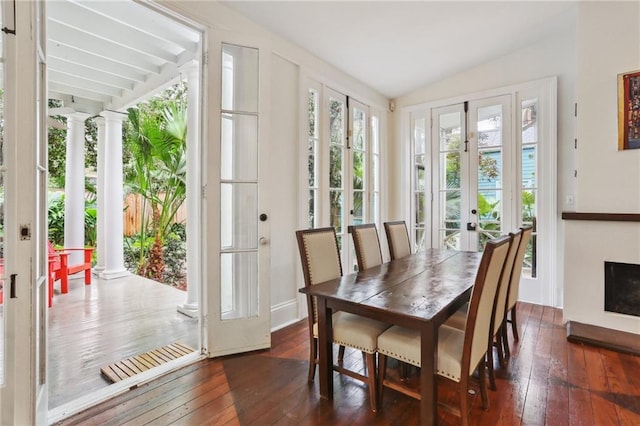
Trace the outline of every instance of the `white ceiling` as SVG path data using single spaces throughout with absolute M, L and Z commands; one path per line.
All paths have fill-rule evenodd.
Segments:
M 576 2 L 552 1 L 500 1 L 496 2 L 422 1 L 231 1 L 223 3 L 249 18 L 363 82 L 389 98 L 395 98 L 454 74 L 527 46 L 561 31 L 572 30 Z
M 94 114 L 106 109 L 119 110 L 137 101 L 173 81 L 179 76 L 181 66 L 198 57 L 200 34 L 140 4 L 129 1 L 57 0 L 47 2 L 47 60 L 49 97 L 63 100 L 64 106 L 82 112 Z

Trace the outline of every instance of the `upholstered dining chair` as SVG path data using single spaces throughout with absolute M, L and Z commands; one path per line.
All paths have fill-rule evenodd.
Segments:
M 348 232 L 352 235 L 358 266 L 358 270 L 362 271 L 372 267 L 377 266 L 383 263 L 378 234 L 375 224 L 348 225 Z
M 366 376 L 343 367 L 342 362 L 332 366 L 334 371 L 362 381 L 369 387 L 370 404 L 373 411 L 377 410 L 376 366 L 375 357 L 377 346 L 377 338 L 389 325 L 375 320 L 344 312 L 335 312 L 332 317 L 333 333 L 333 343 L 362 351 L 365 359 Z M 333 227 L 312 229 L 296 231 L 296 235 L 302 264 L 305 286 L 310 286 L 334 279 L 342 276 L 342 268 L 336 235 Z M 307 296 L 310 349 L 309 370 L 308 379 L 312 382 L 315 374 L 315 367 L 318 361 L 318 326 L 317 321 L 318 313 L 315 297 Z
M 505 323 L 503 329 L 503 341 L 505 354 L 508 358 L 510 355 L 509 345 L 507 337 L 507 323 L 511 323 L 513 337 L 515 341 L 519 340 L 517 325 L 517 319 L 516 310 L 519 294 L 519 288 L 525 254 L 531 237 L 533 228 L 530 226 L 528 227 L 522 227 L 522 237 L 514 261 L 514 266 L 511 272 L 507 299 L 505 311 Z M 510 314 L 510 318 L 506 317 Z
M 393 221 L 391 222 L 385 222 L 384 226 L 389 248 L 390 256 L 391 260 L 404 257 L 411 254 L 411 249 L 409 237 L 405 221 Z
M 476 369 L 479 373 L 480 389 L 483 408 L 488 409 L 489 402 L 486 387 L 485 357 L 487 350 L 487 339 L 491 325 L 491 319 L 495 297 L 500 281 L 500 277 L 508 254 L 510 238 L 506 236 L 487 241 L 476 276 L 469 304 L 469 310 L 464 331 L 443 324 L 439 330 L 437 353 L 437 374 L 458 385 L 459 409 L 445 407 L 450 411 L 460 417 L 464 426 L 469 424 L 469 409 L 467 391 L 470 378 Z M 421 363 L 421 344 L 419 331 L 394 325 L 378 337 L 379 370 L 378 375 L 379 403 L 382 403 L 383 387 L 390 387 L 415 398 L 415 393 L 402 384 L 385 378 L 387 357 L 392 357 L 419 367 Z
M 505 308 L 512 268 L 513 268 L 516 255 L 522 235 L 521 229 L 509 234 L 510 242 L 509 249 L 494 303 L 490 332 L 487 351 L 487 364 L 489 380 L 489 388 L 493 390 L 497 389 L 495 382 L 493 348 L 495 344 L 497 350 L 500 365 L 505 367 L 505 357 L 503 347 L 503 328 L 506 320 L 505 313 Z M 465 306 L 453 314 L 444 324 L 463 330 L 464 330 L 468 311 L 468 303 Z

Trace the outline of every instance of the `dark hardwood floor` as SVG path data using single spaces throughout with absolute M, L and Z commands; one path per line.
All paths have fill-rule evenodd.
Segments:
M 418 402 L 389 389 L 385 389 L 382 411 L 375 413 L 370 411 L 366 387 L 357 381 L 334 374 L 334 401 L 319 399 L 317 380 L 311 384 L 306 381 L 307 371 L 308 341 L 305 320 L 272 334 L 272 350 L 202 361 L 171 373 L 58 423 L 62 425 L 169 425 L 251 425 L 274 424 L 309 425 L 418 425 Z M 478 392 L 472 399 L 471 425 L 640 425 L 640 357 L 620 353 L 567 341 L 561 310 L 529 304 L 519 304 L 520 343 L 512 346 L 512 357 L 506 370 L 496 367 L 498 390 L 490 393 L 490 410 L 481 410 Z M 439 400 L 455 404 L 455 391 L 444 382 L 439 385 Z M 363 362 L 360 354 L 352 350 L 344 361 L 356 367 Z M 458 424 L 458 419 L 440 410 L 440 424 Z

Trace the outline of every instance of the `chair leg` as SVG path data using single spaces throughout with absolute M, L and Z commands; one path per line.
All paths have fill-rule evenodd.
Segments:
M 503 368 L 506 367 L 505 354 L 504 354 L 502 338 L 501 329 L 503 327 L 500 327 L 497 332 L 495 338 L 495 344 L 497 349 L 499 365 Z
M 378 395 L 377 400 L 379 408 L 382 406 L 383 397 L 384 385 L 383 385 L 386 374 L 387 356 L 379 353 L 378 356 L 378 371 L 377 376 L 378 382 L 377 387 Z
M 344 357 L 345 351 L 345 346 L 341 345 L 339 347 L 338 357 L 338 361 L 339 365 L 342 365 Z
M 489 400 L 487 390 L 486 378 L 485 367 L 481 362 L 478 368 L 479 376 L 480 390 L 482 405 L 483 410 L 489 410 Z
M 316 366 L 318 357 L 318 342 L 316 338 L 311 338 L 310 349 L 309 368 L 308 377 L 308 381 L 313 382 L 315 374 Z
M 517 304 L 512 308 L 511 313 L 511 320 L 512 330 L 515 341 L 519 341 L 519 337 L 517 327 L 517 317 L 516 312 Z
M 469 421 L 468 398 L 468 378 L 462 378 L 460 382 L 459 393 L 459 400 L 460 410 L 461 424 L 464 426 L 469 426 Z
M 507 324 L 506 319 L 502 326 L 500 331 L 502 335 L 502 337 L 504 348 L 505 356 L 507 360 L 510 358 L 510 350 L 507 333 Z
M 494 366 L 493 349 L 492 344 L 490 344 L 486 356 L 486 364 L 488 369 L 489 381 L 489 388 L 493 391 L 497 390 L 494 373 Z
M 368 382 L 370 402 L 371 407 L 372 411 L 376 412 L 378 408 L 376 377 L 375 357 L 375 353 L 366 353 L 366 361 Z

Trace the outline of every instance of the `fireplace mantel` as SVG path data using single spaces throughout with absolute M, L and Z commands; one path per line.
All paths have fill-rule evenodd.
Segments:
M 562 220 L 567 220 L 599 221 L 626 222 L 640 222 L 640 213 L 608 213 L 586 212 L 562 212 Z

